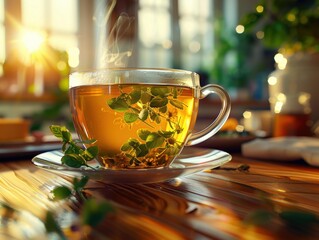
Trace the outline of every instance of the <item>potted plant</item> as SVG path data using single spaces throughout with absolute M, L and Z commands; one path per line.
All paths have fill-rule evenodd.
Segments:
M 304 92 L 310 94 L 310 105 L 312 109 L 312 118 L 315 122 L 319 120 L 319 108 L 315 107 L 319 100 L 319 94 L 316 92 L 319 87 L 319 32 L 318 28 L 319 24 L 319 0 L 261 0 L 256 7 L 256 11 L 249 13 L 243 17 L 241 23 L 244 27 L 246 33 L 256 32 L 256 36 L 260 38 L 265 47 L 275 49 L 279 52 L 275 56 L 276 66 L 276 70 L 270 74 L 268 79 L 270 102 L 272 109 L 275 110 L 275 101 L 280 93 L 286 96 L 294 96 Z
M 245 28 L 246 32 L 256 31 L 260 33 L 259 38 L 261 38 L 265 47 L 276 49 L 285 54 L 291 54 L 298 51 L 309 52 L 319 52 L 319 33 L 318 29 L 319 23 L 319 0 L 262 0 L 257 4 L 255 12 L 249 13 L 243 17 L 241 23 Z
M 218 18 L 214 24 L 214 31 L 216 42 L 216 49 L 214 49 L 213 59 L 213 63 L 209 70 L 210 77 L 213 82 L 221 85 L 228 90 L 232 98 L 236 98 L 240 96 L 241 99 L 245 98 L 249 98 L 249 87 L 250 81 L 256 73 L 255 69 L 258 69 L 258 63 L 251 61 L 252 52 L 253 52 L 252 46 L 254 45 L 255 40 L 252 34 L 245 34 L 245 35 L 236 33 L 235 29 L 227 27 L 222 19 Z

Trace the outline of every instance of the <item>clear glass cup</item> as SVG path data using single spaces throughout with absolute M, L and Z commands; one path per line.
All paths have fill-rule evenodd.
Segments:
M 113 68 L 88 72 L 75 72 L 70 75 L 69 89 L 70 105 L 75 129 L 81 141 L 94 140 L 99 149 L 98 160 L 103 167 L 114 169 L 128 169 L 162 167 L 167 167 L 180 153 L 184 146 L 191 146 L 206 140 L 214 135 L 221 128 L 228 118 L 231 106 L 229 95 L 221 86 L 211 84 L 201 87 L 198 74 L 190 71 L 173 69 Z M 198 132 L 193 131 L 198 112 L 199 100 L 211 94 L 218 95 L 222 103 L 219 115 L 204 129 Z

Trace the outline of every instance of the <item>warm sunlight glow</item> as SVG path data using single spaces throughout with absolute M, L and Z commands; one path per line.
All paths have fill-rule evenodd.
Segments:
M 278 69 L 282 69 L 281 70 L 285 69 L 287 63 L 287 59 L 280 53 L 277 53 L 274 57 L 275 62 L 277 63 Z
M 274 57 L 275 62 L 278 63 L 285 57 L 280 53 L 277 53 Z
M 74 68 L 78 66 L 79 64 L 79 60 L 80 50 L 76 47 L 74 48 L 70 48 L 68 51 L 68 55 L 69 59 L 68 62 L 69 66 Z
M 256 8 L 256 10 L 258 13 L 262 13 L 264 11 L 264 7 L 262 5 L 258 5 Z
M 236 129 L 237 132 L 244 132 L 245 128 L 243 125 L 237 125 L 235 129 Z
M 282 102 L 277 102 L 275 103 L 274 112 L 276 113 L 280 113 L 282 108 L 283 104 Z
M 64 72 L 67 67 L 67 64 L 63 61 L 59 61 L 57 64 L 57 66 L 58 70 L 62 72 L 63 70 Z
M 30 53 L 32 53 L 38 50 L 41 46 L 45 40 L 45 38 L 43 34 L 39 32 L 27 31 L 23 34 L 22 39 L 24 45 Z
M 246 111 L 243 113 L 243 117 L 247 119 L 250 118 L 251 118 L 252 113 L 250 111 Z
M 276 85 L 277 83 L 277 78 L 273 76 L 270 76 L 268 79 L 268 84 L 271 85 Z
M 304 105 L 308 104 L 311 97 L 311 95 L 309 93 L 303 92 L 299 95 L 298 99 L 298 103 L 299 101 L 300 105 Z
M 239 34 L 242 34 L 244 32 L 245 28 L 243 25 L 237 25 L 235 30 L 237 30 L 235 31 Z

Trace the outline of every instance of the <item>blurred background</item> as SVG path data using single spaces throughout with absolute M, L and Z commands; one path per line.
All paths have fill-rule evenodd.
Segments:
M 318 24 L 318 1 L 281 0 L 276 1 L 242 0 L 119 0 L 115 1 L 105 0 L 0 0 L 0 115 L 1 119 L 16 118 L 28 119 L 30 123 L 30 132 L 43 131 L 48 125 L 56 123 L 72 126 L 70 113 L 68 109 L 68 76 L 70 72 L 110 66 L 155 67 L 187 69 L 198 72 L 201 76 L 201 85 L 216 83 L 227 89 L 231 96 L 233 105 L 231 117 L 239 122 L 245 112 L 259 110 L 269 111 L 272 107 L 269 101 L 269 74 L 282 66 L 288 59 L 284 57 L 297 51 L 318 50 L 318 29 L 307 25 L 311 23 Z M 213 99 L 206 99 L 201 107 L 200 116 L 204 119 L 213 111 L 211 107 L 219 104 Z

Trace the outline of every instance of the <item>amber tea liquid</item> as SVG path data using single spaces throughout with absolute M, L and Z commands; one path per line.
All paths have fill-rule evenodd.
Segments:
M 274 121 L 274 130 L 273 135 L 274 137 L 289 136 L 310 136 L 311 134 L 311 121 L 310 116 L 309 114 L 299 113 L 277 113 L 279 114 L 275 114 Z
M 83 86 L 75 87 L 70 89 L 70 98 L 73 121 L 77 132 L 82 140 L 92 139 L 96 140 L 96 144 L 99 148 L 99 162 L 104 166 L 108 168 L 136 168 L 159 167 L 164 166 L 174 158 L 180 151 L 186 139 L 189 135 L 194 126 L 197 115 L 198 107 L 198 98 L 194 98 L 194 90 L 188 87 L 157 85 L 121 84 L 119 85 L 105 85 Z

